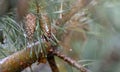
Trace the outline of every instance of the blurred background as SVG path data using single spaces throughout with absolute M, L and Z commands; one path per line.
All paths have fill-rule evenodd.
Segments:
M 41 14 L 48 14 L 50 21 L 52 27 L 58 30 L 56 34 L 56 38 L 60 41 L 60 45 L 59 50 L 64 54 L 70 57 L 87 68 L 94 72 L 120 72 L 120 44 L 120 0 L 85 0 L 87 1 L 91 1 L 89 4 L 78 11 L 64 24 L 61 26 L 57 26 L 53 23 L 59 18 L 62 18 L 62 14 L 68 14 L 74 4 L 72 4 L 78 1 L 76 0 L 37 0 L 40 6 L 41 10 Z M 20 27 L 16 21 L 17 15 L 20 19 L 19 15 L 24 15 L 24 13 L 19 12 L 18 15 L 14 12 L 16 10 L 16 6 L 13 2 L 17 1 L 15 0 L 9 0 L 13 3 L 11 3 L 7 0 L 0 0 L 0 43 L 1 41 L 0 48 L 0 59 L 2 59 L 22 49 L 26 46 L 26 38 L 24 35 L 25 32 L 24 27 Z M 59 68 L 60 72 L 79 72 L 78 70 L 62 60 L 55 56 L 57 65 Z M 32 65 L 32 68 L 33 72 L 52 72 L 50 68 L 48 63 L 46 64 L 41 64 L 37 65 L 36 63 Z M 29 13 L 33 13 L 36 14 L 35 5 L 35 4 L 34 0 L 31 0 L 29 9 L 28 10 Z M 31 70 L 29 67 L 22 71 L 23 72 L 31 72 Z M 35 38 L 39 37 L 35 33 Z M 24 24 L 21 21 L 20 25 Z M 11 9 L 15 7 L 15 9 Z

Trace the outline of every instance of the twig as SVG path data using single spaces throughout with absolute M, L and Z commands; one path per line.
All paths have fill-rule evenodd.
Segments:
M 35 53 L 35 48 L 39 48 L 37 46 L 39 45 L 39 42 L 35 42 L 37 43 L 28 46 L 27 50 L 25 49 L 22 50 L 17 52 L 18 53 L 14 53 L 14 54 L 9 56 L 1 61 L 0 64 L 0 72 L 16 72 L 20 71 L 29 66 L 33 63 L 36 62 L 37 58 L 36 54 Z M 62 16 L 64 16 L 60 21 L 58 18 L 58 22 L 57 20 L 56 24 L 60 24 L 64 23 L 69 20 L 72 16 L 82 8 L 84 7 L 84 2 L 88 0 L 77 0 L 76 4 L 72 8 L 70 11 L 71 12 Z M 56 52 L 52 51 L 52 53 L 62 59 L 78 69 L 82 72 L 92 72 L 81 65 L 80 66 L 77 62 L 70 58 L 64 55 L 59 53 L 60 52 Z M 49 61 L 53 61 L 55 64 L 54 58 L 52 55 L 49 59 L 48 57 L 49 60 L 51 57 L 53 58 Z M 31 53 L 30 49 L 32 48 L 32 56 L 30 56 L 30 51 Z M 41 54 L 40 52 L 38 56 L 39 56 L 40 58 Z M 56 72 L 60 72 L 58 71 L 53 71 Z M 52 62 L 51 65 L 53 64 Z M 34 47 L 35 45 L 36 47 Z M 51 53 L 50 54 L 51 56 Z
M 63 54 L 62 54 L 58 51 L 52 51 L 51 49 L 51 51 L 53 54 L 61 59 L 62 59 L 69 64 L 76 68 L 82 72 L 93 72 L 91 71 L 88 69 L 87 69 L 81 65 L 71 58 L 66 56 Z
M 48 62 L 51 68 L 52 72 L 59 72 L 59 70 L 56 64 L 54 56 L 52 53 L 53 52 L 48 52 L 47 57 Z
M 39 7 L 40 9 L 40 7 L 38 3 L 38 0 L 35 0 L 36 5 L 36 9 L 37 15 L 40 11 Z
M 38 44 L 39 46 L 39 42 L 37 42 L 33 44 L 28 46 L 27 50 L 25 49 L 13 54 L 14 55 L 11 55 L 7 57 L 1 61 L 0 62 L 0 72 L 16 72 L 21 71 L 25 68 L 29 66 L 35 62 L 36 62 L 37 58 L 36 54 L 35 53 L 35 49 L 33 49 L 33 52 L 31 57 L 30 54 L 30 48 L 37 48 Z M 73 66 L 74 67 L 78 69 L 82 72 L 91 72 L 91 71 L 87 69 L 78 63 L 74 60 L 64 55 L 57 51 L 50 50 L 50 55 L 49 53 L 47 54 L 49 54 L 48 59 L 51 59 L 49 60 L 51 64 L 52 65 L 56 65 L 53 63 L 55 63 L 53 55 L 51 55 L 52 53 L 53 54 L 61 59 L 62 59 L 66 62 Z M 51 66 L 53 71 L 54 72 L 59 72 L 58 69 L 53 69 L 58 67 L 56 66 Z M 39 53 L 39 55 L 40 57 L 42 53 Z M 36 47 L 34 47 L 35 45 Z

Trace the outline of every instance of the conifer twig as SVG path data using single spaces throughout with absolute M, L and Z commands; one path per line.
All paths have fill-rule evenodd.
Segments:
M 52 53 L 52 52 L 49 51 L 47 55 L 47 59 L 52 71 L 53 72 L 59 72 L 59 70 L 56 64 L 54 56 Z
M 22 50 L 17 52 L 12 55 L 9 56 L 1 61 L 0 62 L 0 72 L 17 72 L 21 71 L 32 64 L 37 61 L 37 57 L 35 51 L 35 50 L 38 50 L 34 48 L 38 48 L 38 45 L 41 43 L 37 42 L 32 45 L 29 45 L 27 48 L 27 50 L 25 49 Z M 62 59 L 66 62 L 78 69 L 82 72 L 92 72 L 81 65 L 77 63 L 77 62 L 70 58 L 62 54 L 60 54 L 60 52 L 51 51 L 50 54 L 48 53 L 50 55 L 53 54 L 54 54 L 54 55 L 52 55 L 52 59 L 51 59 L 55 64 L 54 57 L 55 54 L 56 56 Z M 60 24 L 64 23 L 70 19 L 73 15 L 86 5 L 86 1 L 88 0 L 77 0 L 76 4 L 74 5 L 70 11 L 71 12 L 62 16 L 64 17 L 60 20 L 58 19 L 56 23 L 56 24 Z M 31 53 L 30 49 L 32 48 L 32 56 L 30 56 L 30 51 Z M 42 53 L 40 52 L 38 56 L 40 57 Z M 55 71 L 58 72 L 60 71 Z M 51 64 L 52 66 L 52 63 Z
M 58 51 L 52 51 L 51 49 L 51 51 L 53 54 L 66 62 L 76 68 L 82 72 L 93 72 L 88 69 L 84 67 L 71 58 L 66 56 L 67 55 L 62 54 Z
M 22 71 L 24 69 L 37 61 L 37 56 L 36 56 L 34 48 L 39 48 L 37 47 L 39 44 L 39 42 L 34 43 L 33 45 L 29 45 L 27 49 L 28 50 L 24 49 L 5 58 L 1 61 L 0 62 L 0 72 L 15 72 Z M 63 54 L 62 54 L 58 51 L 51 50 L 53 49 L 51 48 L 50 52 L 49 50 L 50 54 L 48 55 L 54 54 L 51 56 L 54 57 L 54 55 L 60 58 L 61 59 L 62 59 L 69 64 L 78 69 L 82 72 L 92 72 L 81 65 L 71 58 L 66 56 Z M 56 68 L 58 67 L 52 66 L 52 71 L 53 70 L 53 72 L 59 72 L 58 69 L 53 69 Z M 52 62 L 53 63 L 49 62 L 51 63 L 51 66 L 53 64 L 54 66 L 54 62 L 56 61 L 52 60 L 55 58 L 51 58 L 52 57 L 48 56 L 52 59 L 50 60 L 49 61 L 54 61 Z M 33 48 L 33 51 L 32 56 L 30 56 L 30 48 Z M 39 55 L 40 57 L 42 53 L 39 53 Z

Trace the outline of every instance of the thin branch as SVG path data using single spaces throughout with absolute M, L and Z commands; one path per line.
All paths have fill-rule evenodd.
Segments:
M 48 41 L 51 41 L 49 39 L 53 40 L 52 39 L 51 32 L 51 25 L 50 27 L 51 23 L 50 25 L 50 20 L 48 16 L 46 15 L 41 15 L 41 19 L 39 21 L 40 25 L 42 29 L 45 34 L 44 33 L 43 37 L 45 40 L 48 47 L 46 48 L 47 56 L 47 60 L 49 64 L 52 71 L 53 72 L 59 72 L 59 70 L 56 64 L 54 56 L 51 52 L 48 51 L 52 48 L 53 48 L 52 45 L 52 43 Z
M 47 59 L 52 71 L 53 72 L 59 72 L 59 70 L 56 64 L 54 56 L 52 53 L 52 52 L 49 51 L 47 55 Z
M 27 49 L 22 49 L 24 50 L 18 51 L 19 52 L 12 54 L 14 55 L 11 55 L 1 61 L 0 62 L 0 72 L 16 72 L 21 71 L 32 64 L 37 61 L 37 57 L 35 51 L 36 50 L 38 50 L 35 48 L 38 48 L 39 42 L 35 42 L 37 43 L 28 46 Z M 58 19 L 56 23 L 56 24 L 60 24 L 64 23 L 70 19 L 73 15 L 86 5 L 87 0 L 77 0 L 77 2 L 73 6 L 70 11 L 71 12 L 62 16 L 64 17 L 60 20 Z M 52 51 L 54 55 L 55 55 L 67 62 L 73 66 L 78 69 L 82 72 L 92 72 L 90 71 L 82 66 L 83 65 L 80 65 L 75 61 L 72 59 L 64 55 L 63 55 L 58 52 L 56 52 Z M 40 52 L 39 51 L 38 57 L 40 57 L 42 53 Z M 53 55 L 51 60 L 55 63 L 54 60 Z M 30 56 L 31 51 L 30 51 L 31 49 L 32 47 L 32 55 Z M 60 71 L 55 71 L 58 72 Z
M 5 58 L 1 61 L 0 62 L 0 72 L 15 72 L 22 71 L 24 69 L 37 61 L 37 57 L 35 53 L 35 48 L 39 48 L 37 47 L 39 44 L 39 42 L 35 42 L 37 43 L 28 46 L 27 50 L 25 49 L 24 49 Z M 78 69 L 82 72 L 91 72 L 91 71 L 87 69 L 78 63 L 74 60 L 64 55 L 57 51 L 58 52 L 51 50 L 50 49 L 50 54 L 49 53 L 47 53 L 52 56 L 47 56 L 49 57 L 51 57 L 47 59 L 51 59 L 49 60 L 52 66 L 52 64 L 55 65 L 55 61 L 53 59 L 55 58 L 51 58 L 52 57 L 54 56 L 52 55 L 51 54 L 53 54 L 60 58 L 61 59 L 62 59 L 69 64 Z M 58 69 L 53 69 L 56 68 L 57 68 L 57 66 L 55 67 L 51 66 L 53 71 L 54 72 L 59 72 Z M 30 49 L 31 51 L 30 47 L 31 48 L 33 49 L 32 56 L 30 56 L 30 51 L 31 53 Z M 39 53 L 38 57 L 39 56 L 40 57 L 42 53 Z
M 72 58 L 65 56 L 67 55 L 62 54 L 58 51 L 52 51 L 51 49 L 51 51 L 53 54 L 61 59 L 62 59 L 69 64 L 76 68 L 82 72 L 93 72 L 91 71 L 78 63 L 74 60 Z
M 40 7 L 38 1 L 39 0 L 35 0 L 36 5 L 36 9 L 37 15 L 40 11 Z

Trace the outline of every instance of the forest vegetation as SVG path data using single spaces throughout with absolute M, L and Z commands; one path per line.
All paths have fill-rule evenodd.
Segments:
M 0 0 L 0 72 L 120 72 L 120 37 L 120 0 Z

